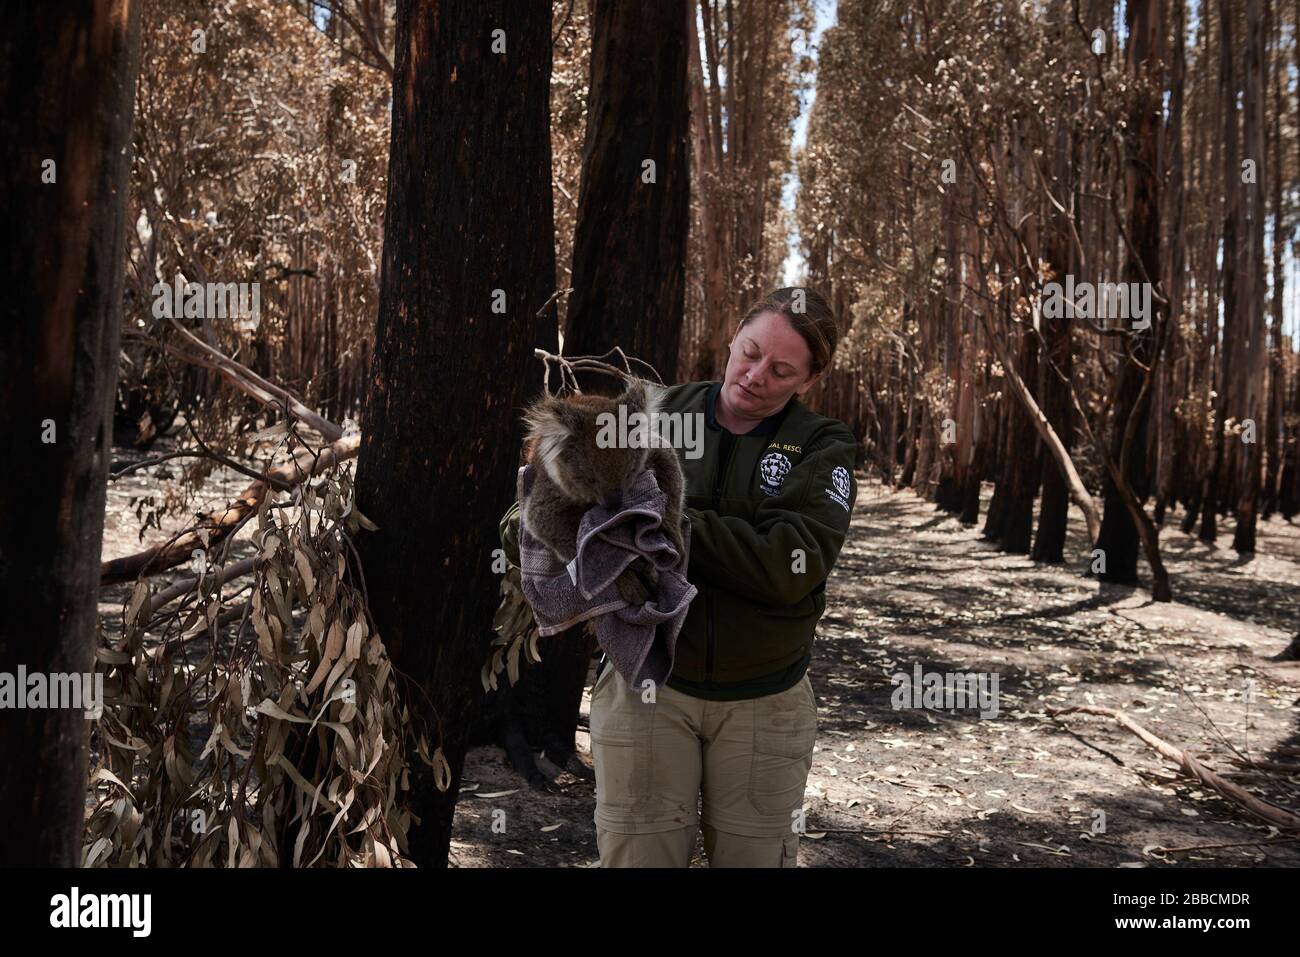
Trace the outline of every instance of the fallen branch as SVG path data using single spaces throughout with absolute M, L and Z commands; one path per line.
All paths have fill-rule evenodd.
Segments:
M 193 591 L 199 581 L 197 577 L 188 577 L 178 581 L 154 595 L 150 601 L 147 614 L 142 617 L 151 618 L 164 606 L 174 600 Z M 222 584 L 254 571 L 255 558 L 247 558 L 210 571 L 208 575 L 220 573 Z
M 992 327 L 986 312 L 981 309 L 980 314 L 985 329 L 1002 364 L 1004 374 L 1043 442 L 1059 468 L 1066 483 L 1070 496 L 1082 513 L 1087 525 L 1090 544 L 1095 545 L 1100 535 L 1101 518 L 1094 502 L 1080 476 L 1069 452 L 1023 381 L 1005 345 Z
M 1291 842 L 1300 839 L 1296 837 L 1280 837 L 1257 841 L 1195 845 L 1171 848 L 1158 845 L 1150 849 L 1163 853 L 1171 853 L 1242 847 L 1267 846 L 1273 844 Z
M 149 650 L 148 654 L 156 656 L 166 651 L 172 652 L 209 631 L 219 629 L 232 622 L 242 619 L 251 607 L 251 600 L 235 608 L 230 608 L 220 611 L 211 629 L 205 621 L 189 632 L 168 638 Z
M 114 585 L 153 575 L 189 561 L 194 549 L 209 549 L 233 532 L 247 516 L 257 510 L 272 483 L 295 486 L 339 463 L 355 457 L 359 453 L 360 435 L 352 435 L 338 440 L 317 452 L 302 449 L 288 462 L 267 471 L 264 478 L 253 482 L 232 502 L 223 508 L 209 513 L 194 525 L 168 542 L 134 554 L 102 563 L 100 586 Z
M 232 470 L 255 480 L 265 480 L 278 489 L 287 491 L 292 488 L 292 484 L 273 477 L 268 473 L 261 473 L 235 460 L 214 451 L 207 445 L 199 435 L 192 422 L 186 422 L 187 426 L 196 443 L 207 457 Z
M 1074 713 L 1088 714 L 1110 718 L 1135 735 L 1154 750 L 1178 765 L 1183 774 L 1191 777 L 1237 804 L 1256 817 L 1281 829 L 1300 830 L 1300 815 L 1260 800 L 1242 788 L 1225 780 L 1202 764 L 1189 753 L 1173 746 L 1152 734 L 1125 714 L 1113 709 L 1096 706 L 1077 706 L 1063 709 L 1048 708 L 1046 713 L 1054 718 Z
M 1251 760 L 1244 760 L 1237 758 L 1230 758 L 1230 762 L 1238 767 L 1291 775 L 1300 773 L 1300 765 L 1296 764 L 1267 761 Z
M 153 467 L 175 458 L 203 458 L 208 457 L 206 452 L 198 450 L 179 450 L 145 459 L 139 462 L 125 466 L 109 473 L 108 481 L 111 482 L 141 469 Z
M 308 407 L 286 390 L 270 382 L 201 340 L 173 318 L 170 323 L 178 332 L 187 346 L 197 351 L 197 355 L 184 347 L 164 343 L 164 349 L 188 362 L 217 371 L 237 388 L 260 402 L 285 408 L 298 419 L 320 433 L 327 442 L 337 442 L 343 435 L 342 428 Z

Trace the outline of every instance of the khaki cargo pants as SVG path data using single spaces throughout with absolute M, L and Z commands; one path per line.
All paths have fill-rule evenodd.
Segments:
M 606 664 L 592 690 L 590 723 L 597 792 L 595 820 L 600 861 L 602 867 L 688 867 L 701 819 L 705 851 L 711 867 L 795 867 L 803 819 L 803 798 L 817 732 L 816 704 L 808 675 L 785 692 L 741 701 L 706 701 L 664 686 L 656 688 L 654 702 L 646 702 L 644 693 L 632 689 L 612 665 Z

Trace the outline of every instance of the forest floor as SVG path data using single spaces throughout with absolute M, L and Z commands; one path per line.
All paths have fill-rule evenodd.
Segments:
M 1231 761 L 1246 758 L 1300 768 L 1300 663 L 1270 662 L 1300 627 L 1300 528 L 1274 518 L 1260 526 L 1257 556 L 1243 563 L 1231 549 L 1232 521 L 1221 523 L 1217 548 L 1177 531 L 1178 513 L 1168 517 L 1161 541 L 1176 601 L 1155 605 L 1146 590 L 1101 584 L 1082 573 L 1090 565 L 1085 528 L 1073 509 L 1066 565 L 1046 566 L 1002 552 L 913 494 L 863 479 L 849 537 L 832 576 L 810 673 L 818 704 L 819 738 L 805 796 L 807 835 L 800 843 L 800 867 L 911 866 L 1300 866 L 1300 841 L 1270 839 L 1270 829 L 1212 791 L 1171 773 L 1170 763 L 1108 718 L 1077 715 L 1053 719 L 1044 710 L 1090 704 L 1121 710 L 1152 733 L 1265 800 L 1300 810 L 1300 775 L 1244 769 Z M 453 866 L 597 866 L 592 782 L 557 771 L 558 793 L 531 791 L 495 745 L 473 748 L 466 763 L 451 852 Z M 977 710 L 894 709 L 897 672 L 911 674 L 918 663 L 925 672 L 985 672 L 999 675 L 1000 711 L 983 719 Z M 590 766 L 587 691 L 577 732 L 579 755 Z M 692 866 L 708 866 L 699 836 Z M 509 824 L 501 834 L 491 828 L 497 810 Z
M 1242 769 L 1234 757 L 1300 766 L 1300 664 L 1269 661 L 1300 627 L 1300 528 L 1276 518 L 1260 525 L 1258 555 L 1244 562 L 1231 550 L 1232 520 L 1222 522 L 1216 549 L 1178 531 L 1179 513 L 1169 516 L 1161 539 L 1176 601 L 1157 605 L 1146 590 L 1103 585 L 1084 573 L 1090 563 L 1085 528 L 1073 509 L 1064 566 L 1036 565 L 1025 556 L 1006 555 L 917 496 L 862 478 L 850 534 L 833 573 L 810 672 L 819 710 L 819 736 L 805 798 L 808 834 L 800 844 L 800 866 L 1297 866 L 1300 841 L 1269 842 L 1269 830 L 1237 806 L 1169 771 L 1169 763 L 1112 720 L 1080 714 L 1053 720 L 1044 709 L 1091 704 L 1115 708 L 1259 797 L 1291 809 L 1300 809 L 1300 775 Z M 555 778 L 554 792 L 531 791 L 495 745 L 472 748 L 465 766 L 451 849 L 452 866 L 597 866 L 593 784 L 540 760 Z M 924 672 L 985 672 L 999 675 L 999 713 L 982 719 L 977 709 L 893 709 L 893 674 Z M 103 558 L 127 554 L 141 548 L 132 498 L 156 493 L 163 465 L 110 484 Z M 245 477 L 219 468 L 187 509 L 143 536 L 148 545 L 181 528 L 189 513 L 227 502 L 247 485 Z M 129 585 L 105 590 L 99 607 L 106 629 L 118 628 Z M 576 737 L 580 760 L 591 765 L 585 696 Z M 496 811 L 505 811 L 505 833 L 492 830 Z M 693 865 L 707 865 L 699 838 Z

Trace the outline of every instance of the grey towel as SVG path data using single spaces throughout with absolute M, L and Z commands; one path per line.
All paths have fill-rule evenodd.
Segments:
M 624 494 L 622 505 L 615 508 L 594 506 L 582 517 L 572 572 L 558 556 L 530 534 L 520 512 L 519 545 L 522 587 L 543 636 L 560 632 L 592 618 L 597 642 L 624 680 L 637 689 L 647 677 L 661 687 L 672 671 L 676 642 L 697 589 L 686 580 L 690 537 L 689 521 L 683 520 L 684 551 L 680 556 L 662 526 L 666 497 L 649 469 L 640 473 Z M 657 588 L 644 605 L 632 605 L 622 598 L 614 582 L 618 575 L 640 555 L 659 569 Z M 525 503 L 536 474 L 531 464 L 519 470 L 518 499 Z

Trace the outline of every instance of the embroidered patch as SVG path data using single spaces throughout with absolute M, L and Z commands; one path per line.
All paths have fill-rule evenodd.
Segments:
M 792 461 L 786 456 L 778 452 L 770 452 L 759 462 L 760 490 L 770 496 L 777 495 L 781 485 L 792 467 Z
M 826 488 L 826 493 L 847 511 L 851 511 L 849 496 L 851 488 L 851 482 L 848 470 L 840 465 L 832 469 L 831 478 L 833 488 Z

